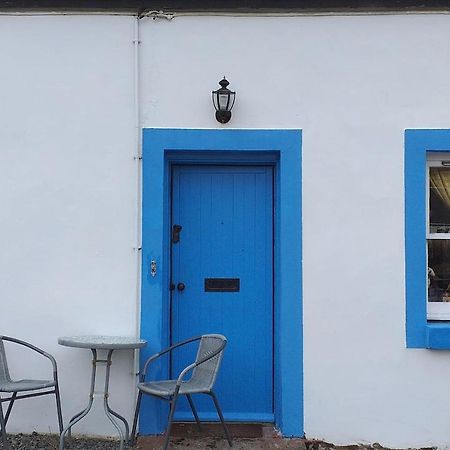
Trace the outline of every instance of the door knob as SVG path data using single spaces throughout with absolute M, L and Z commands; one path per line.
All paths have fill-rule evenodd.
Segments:
M 183 291 L 185 288 L 185 284 L 181 282 L 180 281 L 177 285 L 177 289 L 180 291 Z

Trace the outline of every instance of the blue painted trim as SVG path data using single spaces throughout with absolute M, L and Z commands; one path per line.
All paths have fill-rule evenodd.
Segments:
M 426 326 L 426 348 L 433 349 L 450 349 L 450 324 L 446 323 L 435 323 Z
M 275 421 L 285 436 L 303 436 L 303 355 L 302 292 L 302 246 L 301 141 L 301 130 L 204 130 L 182 129 L 143 129 L 143 226 L 141 336 L 149 341 L 148 347 L 142 351 L 141 361 L 168 344 L 168 270 L 169 266 L 168 243 L 169 212 L 168 185 L 170 178 L 170 164 L 174 162 L 221 163 L 274 163 L 276 168 L 275 269 Z M 155 434 L 164 431 L 167 415 L 160 402 L 145 399 L 141 414 L 140 429 L 143 434 Z M 158 272 L 156 277 L 149 276 L 149 266 L 152 259 L 157 260 Z M 167 374 L 167 364 L 156 367 L 155 377 Z
M 450 130 L 405 130 L 405 159 L 404 163 L 405 177 L 405 265 L 406 287 L 406 344 L 408 348 L 423 348 L 450 349 L 450 323 L 439 323 L 427 322 L 426 303 L 427 299 L 426 273 L 427 267 L 426 250 L 426 166 L 427 152 L 450 152 Z

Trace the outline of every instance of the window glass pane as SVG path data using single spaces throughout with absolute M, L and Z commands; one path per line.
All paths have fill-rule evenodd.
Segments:
M 429 233 L 450 233 L 450 167 L 430 167 L 429 172 Z
M 428 241 L 428 302 L 450 302 L 450 240 L 433 239 Z

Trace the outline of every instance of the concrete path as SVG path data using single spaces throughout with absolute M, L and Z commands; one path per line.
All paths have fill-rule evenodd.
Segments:
M 386 450 L 380 444 L 364 445 L 336 446 L 332 444 L 316 440 L 282 438 L 272 426 L 263 426 L 259 424 L 230 424 L 229 429 L 233 439 L 233 445 L 232 450 L 267 450 L 274 449 L 321 450 Z M 189 450 L 200 450 L 214 449 L 225 450 L 230 449 L 228 443 L 223 437 L 223 431 L 219 424 L 202 424 L 202 432 L 199 432 L 194 424 L 181 424 L 174 424 L 170 444 L 170 449 Z M 160 450 L 164 442 L 164 436 L 143 436 L 138 439 L 136 450 Z
M 290 439 L 282 438 L 273 427 L 256 424 L 231 424 L 229 428 L 233 439 L 233 446 L 231 450 L 268 450 L 272 449 L 323 450 L 388 450 L 379 444 L 338 446 L 318 440 L 296 439 Z M 223 430 L 215 424 L 203 424 L 201 434 L 193 424 L 175 424 L 170 442 L 170 449 L 187 450 L 207 450 L 212 449 L 225 450 L 230 448 L 227 442 L 223 437 Z M 59 450 L 59 438 L 56 434 L 32 433 L 7 435 L 12 450 Z M 102 439 L 84 436 L 78 436 L 67 440 L 65 450 L 118 450 L 119 446 L 117 439 Z M 127 450 L 161 450 L 164 440 L 164 436 L 144 436 L 138 438 L 136 445 L 132 447 L 127 446 Z M 4 448 L 0 442 L 0 450 Z M 421 450 L 436 450 L 430 448 Z
M 230 424 L 228 426 L 233 442 L 232 450 L 257 449 L 265 450 L 268 449 L 292 449 L 307 450 L 304 439 L 287 439 L 281 438 L 274 428 L 270 426 L 262 426 L 259 424 Z M 170 444 L 170 448 L 191 450 L 200 449 L 213 449 L 226 450 L 230 449 L 228 442 L 223 436 L 224 434 L 220 425 L 216 424 L 203 424 L 201 433 L 194 424 L 181 424 L 174 424 Z M 161 449 L 164 442 L 164 436 L 150 437 L 146 436 L 138 439 L 136 450 L 152 450 Z

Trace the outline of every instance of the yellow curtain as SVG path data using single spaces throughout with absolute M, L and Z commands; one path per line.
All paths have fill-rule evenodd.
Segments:
M 430 186 L 434 191 L 438 197 L 440 197 L 450 209 L 450 168 L 430 167 Z

